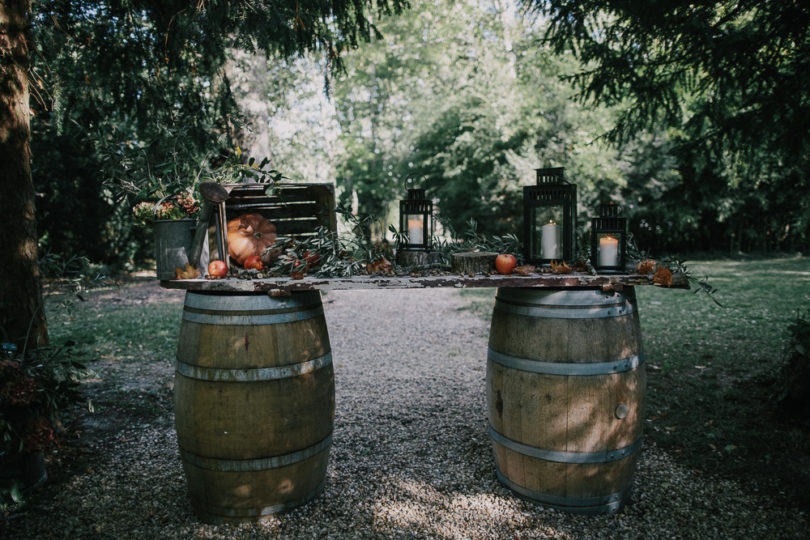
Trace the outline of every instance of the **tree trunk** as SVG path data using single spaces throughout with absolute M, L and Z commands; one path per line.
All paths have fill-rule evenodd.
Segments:
M 21 351 L 25 346 L 35 347 L 49 344 L 37 259 L 37 237 L 34 192 L 30 163 L 30 150 L 29 95 L 27 73 L 30 0 L 9 0 L 0 3 L 0 162 L 3 170 L 0 178 L 0 250 L 6 262 L 0 284 L 0 340 L 13 342 Z

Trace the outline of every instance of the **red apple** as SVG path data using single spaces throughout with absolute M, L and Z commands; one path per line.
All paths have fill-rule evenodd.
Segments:
M 214 260 L 209 263 L 208 268 L 208 273 L 210 277 L 215 277 L 217 278 L 225 276 L 227 272 L 227 268 L 225 262 L 218 260 Z
M 510 274 L 517 265 L 517 261 L 515 256 L 510 254 L 501 254 L 496 257 L 495 262 L 495 267 L 499 274 Z
M 263 270 L 263 263 L 259 255 L 251 255 L 246 258 L 243 264 L 245 269 L 250 269 Z

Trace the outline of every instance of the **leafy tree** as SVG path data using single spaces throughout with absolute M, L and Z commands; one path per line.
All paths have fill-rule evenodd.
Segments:
M 799 2 L 722 1 L 698 4 L 681 0 L 636 3 L 616 1 L 529 0 L 526 5 L 549 16 L 548 42 L 559 52 L 573 50 L 586 67 L 573 78 L 584 98 L 600 103 L 625 105 L 609 138 L 624 143 L 644 129 L 674 128 L 672 139 L 677 145 L 683 182 L 673 196 L 691 204 L 683 204 L 680 219 L 698 224 L 705 232 L 711 219 L 725 220 L 724 235 L 739 246 L 745 236 L 754 235 L 762 239 L 762 246 L 796 246 L 797 242 L 806 242 L 810 211 L 808 147 L 810 140 L 805 126 L 810 118 L 810 70 L 810 4 Z M 716 207 L 716 215 L 694 207 L 697 199 L 705 195 L 705 203 Z M 694 237 L 691 247 L 709 239 Z M 742 227 L 742 223 L 759 223 L 757 228 Z M 674 234 L 681 236 L 689 229 L 678 229 Z M 705 216 L 693 221 L 694 211 Z
M 244 114 L 246 123 L 238 138 L 241 146 L 249 155 L 267 158 L 274 168 L 293 181 L 305 181 L 330 182 L 334 180 L 337 127 L 334 115 L 334 102 L 330 101 L 326 89 L 330 88 L 333 75 L 328 69 L 324 58 L 310 52 L 291 57 L 271 56 L 234 51 L 234 59 L 229 62 L 229 77 L 239 109 Z
M 426 45 L 433 38 L 422 35 L 424 20 L 434 17 L 427 9 L 436 9 L 431 3 L 420 3 L 407 12 L 395 17 L 385 17 L 377 23 L 385 37 L 372 40 L 346 56 L 346 70 L 344 75 L 336 79 L 334 86 L 334 99 L 342 152 L 337 169 L 336 180 L 341 189 L 341 203 L 349 208 L 356 196 L 358 213 L 385 217 L 390 202 L 398 197 L 400 186 L 394 170 L 408 124 L 414 120 L 413 104 L 418 93 L 418 81 L 429 80 L 431 66 L 434 61 Z
M 86 162 L 68 166 L 68 179 L 49 178 L 48 182 L 74 183 L 66 193 L 77 193 L 86 188 L 75 181 L 95 165 L 113 162 L 116 149 L 134 149 L 120 155 L 124 162 L 137 163 L 133 156 L 155 147 L 158 153 L 158 165 L 173 175 L 188 163 L 196 164 L 203 153 L 195 152 L 190 159 L 167 150 L 168 144 L 184 129 L 190 137 L 185 142 L 200 150 L 220 136 L 232 137 L 235 127 L 229 82 L 222 69 L 230 47 L 277 52 L 286 55 L 305 50 L 322 52 L 332 65 L 339 66 L 341 54 L 376 32 L 368 17 L 371 12 L 385 13 L 403 8 L 402 0 L 367 2 L 287 2 L 228 0 L 205 2 L 142 0 L 91 1 L 57 0 L 37 2 L 32 13 L 30 1 L 4 2 L 0 8 L 2 59 L 0 78 L 0 155 L 11 173 L 4 176 L 4 195 L 0 208 L 1 249 L 14 255 L 0 290 L 0 325 L 15 344 L 47 342 L 36 260 L 36 227 L 33 183 L 29 161 L 29 88 L 36 89 L 41 130 L 53 130 L 55 142 L 95 148 L 97 154 Z M 36 63 L 29 63 L 31 36 L 36 36 Z M 28 85 L 29 66 L 37 78 L 33 86 Z M 54 192 L 45 198 L 59 200 Z M 134 179 L 144 170 L 131 172 Z M 165 180 L 156 177 L 158 187 Z M 146 163 L 157 163 L 150 156 Z M 170 162 L 161 161 L 168 154 Z
M 468 218 L 475 217 L 482 233 L 495 234 L 520 231 L 521 185 L 534 181 L 533 168 L 550 165 L 564 165 L 586 195 L 582 199 L 585 204 L 618 195 L 621 181 L 614 151 L 595 142 L 600 133 L 610 125 L 612 112 L 604 108 L 582 109 L 572 102 L 573 88 L 558 78 L 577 66 L 570 55 L 553 56 L 549 50 L 536 47 L 542 28 L 538 22 L 514 18 L 509 1 L 488 7 L 472 1 L 443 4 L 416 1 L 407 14 L 378 21 L 385 39 L 368 43 L 346 57 L 347 75 L 335 82 L 335 97 L 345 152 L 337 178 L 347 200 L 355 191 L 362 212 L 381 208 L 404 193 L 405 187 L 422 186 L 437 200 L 439 213 L 459 232 L 466 228 Z

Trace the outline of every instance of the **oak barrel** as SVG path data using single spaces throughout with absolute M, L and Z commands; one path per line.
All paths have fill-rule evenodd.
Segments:
M 193 509 L 201 520 L 213 523 L 257 520 L 302 504 L 318 495 L 324 486 L 334 420 L 334 380 L 330 345 L 319 291 L 296 292 L 288 297 L 275 298 L 265 294 L 203 293 L 187 291 L 185 301 L 176 360 L 174 406 L 178 442 Z
M 631 286 L 620 293 L 607 294 L 591 289 L 532 289 L 502 288 L 498 290 L 491 323 L 487 368 L 487 390 L 488 412 L 498 478 L 519 495 L 553 508 L 580 513 L 607 513 L 617 511 L 629 499 L 636 463 L 641 447 L 644 396 L 646 381 L 639 323 L 634 291 Z

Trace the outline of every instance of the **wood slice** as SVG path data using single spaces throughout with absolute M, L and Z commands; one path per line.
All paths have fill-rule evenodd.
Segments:
M 424 266 L 428 264 L 429 253 L 424 251 L 417 251 L 399 250 L 396 256 L 398 265 L 409 267 L 414 266 Z
M 487 273 L 492 271 L 497 253 L 491 252 L 462 252 L 453 254 L 453 271 L 460 274 L 471 275 Z

